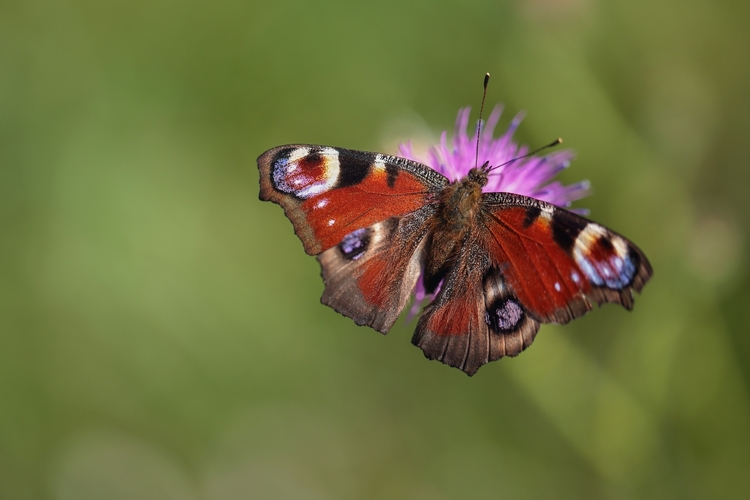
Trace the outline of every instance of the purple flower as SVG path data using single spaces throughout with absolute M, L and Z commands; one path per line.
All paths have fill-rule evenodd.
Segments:
M 467 132 L 470 112 L 469 107 L 459 110 L 452 144 L 449 144 L 445 130 L 441 135 L 440 144 L 430 147 L 426 158 L 419 158 L 414 154 L 410 143 L 399 144 L 400 156 L 426 164 L 452 181 L 462 178 L 474 167 L 489 162 L 490 166 L 498 166 L 528 153 L 528 146 L 519 146 L 511 139 L 523 117 L 519 114 L 514 118 L 506 132 L 496 139 L 492 136 L 503 109 L 497 105 L 482 128 L 479 140 L 479 156 L 476 162 L 476 142 L 480 124 L 470 138 Z M 573 151 L 561 150 L 541 157 L 533 156 L 509 163 L 492 171 L 484 191 L 491 192 L 510 192 L 539 199 L 565 208 L 574 201 L 589 194 L 590 185 L 586 180 L 566 186 L 553 179 L 559 172 L 568 167 L 574 156 Z M 409 316 L 416 315 L 427 297 L 421 276 L 414 290 L 415 300 Z

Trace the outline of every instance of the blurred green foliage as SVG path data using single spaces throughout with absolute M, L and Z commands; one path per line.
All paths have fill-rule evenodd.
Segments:
M 747 1 L 586 0 L 314 2 L 44 1 L 25 0 L 0 7 L 0 499 L 175 499 L 732 498 L 750 498 L 750 278 L 747 249 L 750 208 L 747 138 L 750 133 L 750 5 Z M 577 205 L 591 208 L 593 218 L 631 237 L 649 256 L 656 272 L 631 314 L 610 305 L 564 327 L 544 326 L 529 352 L 485 366 L 474 378 L 423 357 L 409 342 L 414 323 L 402 320 L 387 337 L 357 326 L 317 302 L 322 286 L 315 259 L 306 256 L 278 206 L 258 202 L 256 156 L 276 144 L 309 142 L 391 152 L 399 140 L 435 136 L 452 125 L 458 107 L 478 103 L 484 71 L 494 74 L 488 100 L 506 103 L 504 122 L 521 110 L 528 112 L 518 138 L 535 146 L 561 135 L 579 156 L 562 180 L 591 179 L 595 193 Z

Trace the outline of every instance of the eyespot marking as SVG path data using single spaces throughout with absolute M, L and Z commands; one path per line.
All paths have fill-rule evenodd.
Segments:
M 485 312 L 485 321 L 495 333 L 508 333 L 516 331 L 524 316 L 523 308 L 515 300 L 506 297 L 498 299 L 489 306 Z
M 305 147 L 299 147 L 281 153 L 273 161 L 271 170 L 272 182 L 275 188 L 279 191 L 290 194 L 301 199 L 306 199 L 322 193 L 332 188 L 336 183 L 339 177 L 340 169 L 338 158 L 338 153 L 336 149 L 327 147 L 316 149 Z
M 372 240 L 369 228 L 363 228 L 354 231 L 346 235 L 338 246 L 339 251 L 344 258 L 350 260 L 356 260 L 360 258 L 370 246 Z
M 573 251 L 573 258 L 589 280 L 595 285 L 620 290 L 630 285 L 637 271 L 637 264 L 635 255 L 631 255 L 627 242 L 621 237 L 611 233 L 603 227 L 593 223 L 589 223 L 576 239 Z

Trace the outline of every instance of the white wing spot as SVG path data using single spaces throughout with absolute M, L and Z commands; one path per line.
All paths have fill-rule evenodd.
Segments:
M 559 292 L 561 291 L 561 287 L 559 282 L 555 282 L 554 286 L 555 290 Z
M 296 169 L 297 162 L 305 157 L 311 152 L 310 148 L 306 147 L 301 147 L 292 151 L 288 159 L 290 166 L 295 166 L 292 168 Z M 291 168 L 289 171 L 293 171 Z
M 549 205 L 542 205 L 541 208 L 540 217 L 546 221 L 548 222 L 552 220 L 552 218 L 554 211 L 554 207 L 553 207 Z
M 324 198 L 322 198 L 316 203 L 315 208 L 322 208 L 328 205 L 328 199 Z
M 373 163 L 373 166 L 374 170 L 379 171 L 385 171 L 386 167 L 383 156 L 380 154 L 376 154 L 375 159 Z
M 335 220 L 334 219 L 330 219 L 328 222 L 328 226 L 333 226 L 335 224 Z

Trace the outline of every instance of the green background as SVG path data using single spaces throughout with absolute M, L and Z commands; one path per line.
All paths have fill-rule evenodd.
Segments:
M 0 499 L 224 499 L 750 498 L 750 273 L 748 269 L 750 93 L 750 4 L 745 0 L 597 0 L 309 2 L 28 0 L 0 5 Z M 591 180 L 595 193 L 575 206 L 590 208 L 592 217 L 633 239 L 650 258 L 656 273 L 631 313 L 610 305 L 564 327 L 544 326 L 530 351 L 483 367 L 474 378 L 425 358 L 409 341 L 415 324 L 402 319 L 386 338 L 318 304 L 322 286 L 316 259 L 306 256 L 279 206 L 259 202 L 256 157 L 271 146 L 299 141 L 394 153 L 397 141 L 412 138 L 419 144 L 452 127 L 458 107 L 479 104 L 483 73 L 493 73 L 487 102 L 507 105 L 500 128 L 519 110 L 528 112 L 517 138 L 535 147 L 561 135 L 578 156 L 563 181 Z

